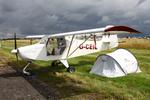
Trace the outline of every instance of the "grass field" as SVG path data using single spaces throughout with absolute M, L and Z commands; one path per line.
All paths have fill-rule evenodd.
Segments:
M 140 69 L 141 67 L 142 72 L 137 74 L 131 74 L 124 77 L 114 78 L 107 78 L 91 74 L 89 74 L 89 72 L 95 60 L 97 55 L 102 54 L 103 54 L 114 51 L 116 49 L 104 51 L 97 53 L 85 56 L 69 59 L 69 61 L 70 65 L 76 67 L 76 72 L 74 73 L 70 73 L 66 72 L 66 70 L 63 65 L 55 66 L 50 66 L 50 62 L 38 61 L 34 62 L 31 66 L 33 66 L 31 68 L 36 74 L 39 79 L 46 83 L 51 87 L 56 89 L 57 91 L 56 93 L 60 99 L 68 100 L 69 99 L 74 100 L 78 99 L 83 100 L 102 100 L 100 99 L 109 100 L 149 100 L 150 96 L 150 40 L 129 39 L 125 39 L 126 42 L 119 45 L 119 48 L 128 48 L 136 57 L 139 63 Z M 27 62 L 20 61 L 16 62 L 14 56 L 10 54 L 10 49 L 6 48 L 0 48 L 0 53 L 8 57 L 12 60 L 8 63 L 12 66 L 19 68 L 19 69 L 23 67 L 26 63 Z M 139 41 L 137 42 L 134 41 Z

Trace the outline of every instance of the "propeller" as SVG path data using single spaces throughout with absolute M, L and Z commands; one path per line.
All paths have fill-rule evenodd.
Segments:
M 15 50 L 19 51 L 18 50 L 17 47 L 16 34 L 15 32 L 14 34 L 14 42 Z M 19 52 L 15 53 L 17 61 L 18 61 L 18 54 L 17 53 Z

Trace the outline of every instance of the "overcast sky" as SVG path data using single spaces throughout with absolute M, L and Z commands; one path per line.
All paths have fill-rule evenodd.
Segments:
M 11 36 L 11 35 L 7 33 L 15 32 L 19 35 L 23 35 L 25 36 L 31 34 L 42 34 L 47 33 L 52 34 L 50 33 L 64 32 L 77 30 L 84 29 L 102 27 L 108 25 L 127 25 L 134 28 L 138 30 L 146 33 L 150 32 L 150 0 L 0 0 L 0 35 L 3 36 Z

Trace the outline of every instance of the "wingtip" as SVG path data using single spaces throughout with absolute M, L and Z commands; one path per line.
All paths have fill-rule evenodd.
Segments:
M 137 34 L 143 33 L 139 31 L 127 26 L 114 26 L 112 27 L 107 27 L 105 30 L 105 32 L 116 31 L 123 31 L 131 33 L 139 33 Z

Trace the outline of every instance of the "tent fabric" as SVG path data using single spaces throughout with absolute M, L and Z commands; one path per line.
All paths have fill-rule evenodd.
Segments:
M 103 55 L 97 57 L 97 59 L 92 68 L 90 72 L 91 73 L 104 76 L 109 77 L 117 77 L 124 76 L 130 73 L 136 73 L 141 72 L 140 67 L 139 69 L 138 63 L 136 59 L 128 50 L 123 49 L 119 49 L 111 53 Z

